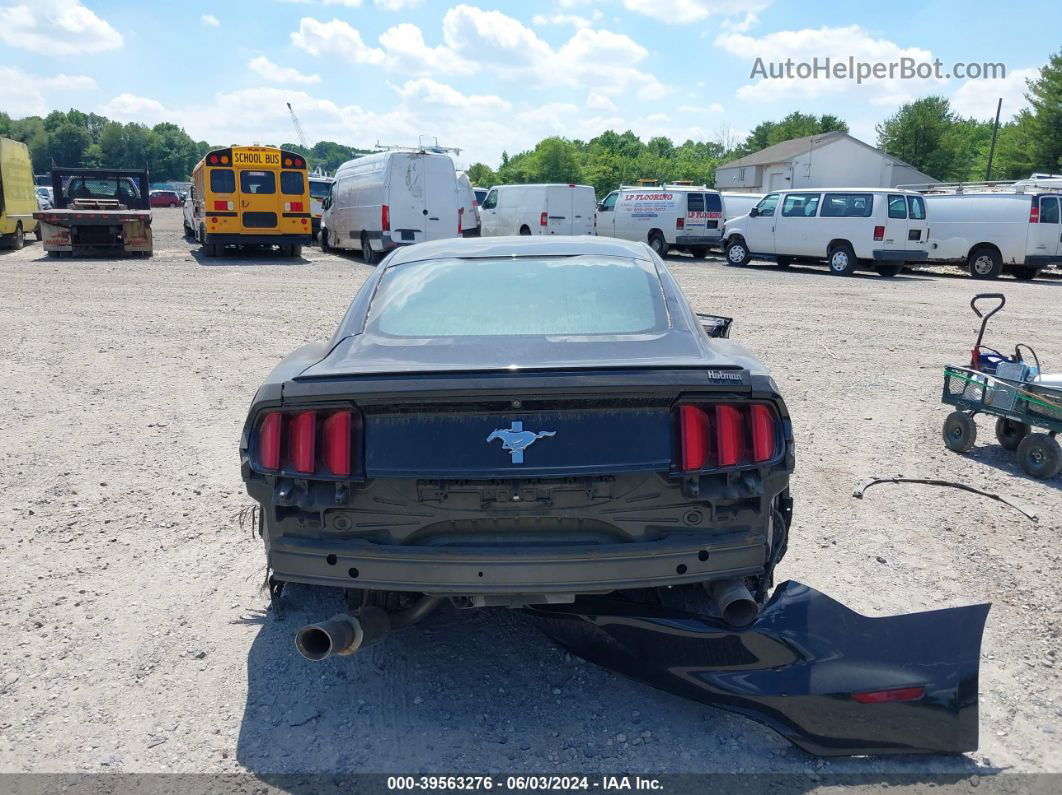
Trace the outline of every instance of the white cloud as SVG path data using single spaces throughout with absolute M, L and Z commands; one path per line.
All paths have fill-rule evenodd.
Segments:
M 423 0 L 374 0 L 374 5 L 378 8 L 385 11 L 397 11 L 416 8 L 422 4 Z
M 264 56 L 258 56 L 248 62 L 248 67 L 257 74 L 270 82 L 290 84 L 315 84 L 320 82 L 321 78 L 316 74 L 304 74 L 293 68 L 280 66 L 274 63 Z
M 209 14 L 205 14 L 201 15 L 201 22 L 204 26 L 216 28 L 220 27 L 220 21 L 216 16 Z
M 759 57 L 767 70 L 790 59 L 795 64 L 812 63 L 815 58 L 824 66 L 827 56 L 834 63 L 847 63 L 852 56 L 857 62 L 891 64 L 908 57 L 919 63 L 933 61 L 933 55 L 930 51 L 912 47 L 903 47 L 887 39 L 875 38 L 865 29 L 856 24 L 844 27 L 828 27 L 774 32 L 760 37 L 734 32 L 722 32 L 715 39 L 715 44 L 724 50 L 749 62 L 751 68 Z M 920 93 L 939 88 L 942 80 L 902 80 L 897 77 L 865 80 L 860 86 L 855 79 L 781 77 L 772 79 L 756 78 L 754 82 L 741 86 L 735 94 L 742 99 L 767 102 L 859 91 L 860 98 L 872 103 L 887 104 L 908 101 Z
M 950 103 L 953 110 L 963 116 L 984 120 L 994 119 L 996 104 L 1002 98 L 1001 122 L 1008 120 L 1029 104 L 1024 95 L 1028 89 L 1026 81 L 1039 76 L 1039 70 L 1035 68 L 1011 70 L 1006 78 L 989 80 L 965 80 L 950 98 Z
M 477 62 L 462 58 L 445 46 L 429 47 L 426 43 L 419 27 L 410 23 L 401 23 L 383 32 L 378 39 L 387 54 L 387 67 L 399 71 L 436 73 L 470 74 L 478 70 Z
M 771 4 L 771 0 L 622 0 L 627 9 L 653 18 L 669 24 L 685 24 L 702 21 L 713 15 L 730 16 L 762 10 Z
M 721 113 L 725 110 L 721 104 L 713 102 L 709 105 L 704 107 L 691 105 L 682 105 L 678 107 L 678 110 L 683 113 L 694 114 L 717 113 Z
M 593 110 L 617 111 L 618 109 L 616 105 L 612 100 L 605 96 L 596 92 L 590 92 L 586 102 L 586 108 Z
M 166 108 L 162 103 L 157 100 L 128 93 L 122 93 L 99 107 L 98 112 L 110 118 L 121 121 L 151 124 L 163 121 L 178 121 L 178 115 Z
M 107 22 L 76 0 L 34 0 L 0 8 L 0 40 L 10 46 L 49 56 L 62 55 L 80 55 L 106 51 L 122 47 L 123 36 Z
M 385 59 L 385 54 L 382 50 L 366 45 L 359 31 L 344 21 L 335 19 L 325 23 L 310 17 L 305 17 L 300 20 L 299 30 L 291 34 L 291 41 L 295 46 L 308 52 L 313 55 L 334 55 L 343 57 L 356 63 L 381 64 Z
M 475 60 L 462 58 L 445 45 L 433 47 L 428 46 L 419 27 L 410 23 L 401 23 L 386 30 L 379 36 L 380 48 L 367 45 L 358 30 L 345 21 L 334 19 L 329 22 L 322 22 L 310 17 L 300 19 L 299 30 L 291 34 L 291 43 L 313 55 L 335 55 L 357 63 L 382 66 L 392 71 L 435 74 L 471 74 L 479 69 Z
M 671 89 L 660 82 L 653 74 L 636 65 L 648 56 L 648 51 L 628 36 L 601 29 L 579 28 L 565 44 L 555 49 L 519 21 L 503 13 L 461 4 L 450 9 L 443 19 L 443 38 L 448 47 L 460 55 L 490 67 L 499 77 L 517 80 L 533 80 L 538 87 L 554 89 L 559 86 L 589 90 L 604 95 L 621 95 L 633 90 L 642 100 L 655 100 L 670 93 Z
M 59 74 L 52 76 L 44 76 L 27 73 L 19 69 L 0 66 L 0 108 L 15 118 L 32 115 L 45 115 L 57 105 L 54 101 L 48 101 L 45 95 L 45 90 L 49 96 L 66 91 L 80 91 L 96 89 L 97 85 L 94 79 L 85 75 L 73 75 Z
M 484 108 L 505 111 L 511 109 L 511 103 L 493 95 L 465 95 L 450 86 L 428 78 L 420 78 L 415 80 L 408 81 L 401 86 L 391 86 L 400 96 L 407 100 L 414 100 L 418 102 L 455 108 Z
M 746 32 L 750 29 L 758 24 L 760 20 L 756 14 L 750 11 L 746 15 L 740 22 L 734 22 L 729 19 L 723 20 L 720 25 L 721 29 L 729 30 L 733 32 Z
M 592 26 L 592 20 L 588 18 L 572 14 L 558 14 L 548 15 L 536 14 L 532 19 L 532 24 L 538 27 L 542 27 L 552 25 L 559 25 L 557 26 L 570 25 L 576 28 L 584 28 Z M 595 10 L 595 18 L 600 17 L 600 11 Z

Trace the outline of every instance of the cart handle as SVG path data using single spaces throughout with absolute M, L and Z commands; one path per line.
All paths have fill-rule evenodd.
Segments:
M 981 293 L 974 296 L 971 300 L 970 305 L 977 317 L 982 319 L 982 321 L 976 342 L 973 349 L 972 360 L 972 364 L 975 369 L 979 369 L 977 365 L 978 352 L 981 347 L 988 320 L 1004 307 L 1006 299 L 1004 294 L 998 293 Z M 977 306 L 978 300 L 998 299 L 999 304 L 985 314 Z
M 1004 294 L 998 293 L 981 293 L 974 296 L 971 300 L 970 305 L 977 317 L 987 319 L 999 311 L 1004 307 L 1006 299 Z M 985 299 L 998 299 L 1000 304 L 985 315 L 977 308 L 977 302 Z

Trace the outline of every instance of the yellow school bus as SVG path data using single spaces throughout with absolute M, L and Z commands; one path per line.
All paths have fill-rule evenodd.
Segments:
M 301 155 L 274 147 L 251 146 L 234 147 L 209 151 L 193 170 L 192 185 L 184 207 L 184 226 L 186 234 L 199 240 L 204 256 L 218 256 L 225 246 L 278 246 L 282 255 L 300 257 L 303 244 L 310 244 L 312 237 L 311 209 L 306 160 Z

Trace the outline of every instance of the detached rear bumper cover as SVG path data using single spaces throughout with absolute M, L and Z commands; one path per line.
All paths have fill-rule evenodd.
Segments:
M 779 586 L 757 621 L 745 630 L 733 630 L 705 616 L 613 598 L 588 596 L 571 605 L 542 606 L 532 609 L 549 637 L 586 659 L 681 696 L 746 715 L 769 726 L 806 751 L 822 756 L 910 753 L 959 753 L 976 749 L 978 742 L 978 678 L 981 637 L 990 605 L 985 604 L 881 618 L 864 617 L 808 586 L 790 581 Z M 897 691 L 906 698 L 925 690 L 915 700 L 874 702 L 881 691 Z

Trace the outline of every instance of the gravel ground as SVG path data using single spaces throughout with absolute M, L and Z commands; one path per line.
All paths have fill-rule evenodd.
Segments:
M 755 722 L 658 692 L 572 658 L 546 641 L 522 615 L 502 609 L 459 612 L 449 608 L 359 656 L 314 665 L 295 654 L 294 629 L 333 612 L 339 600 L 317 588 L 290 587 L 280 620 L 267 615 L 262 547 L 237 517 L 249 502 L 239 477 L 237 443 L 248 402 L 269 368 L 296 345 L 330 335 L 369 267 L 310 248 L 298 262 L 269 256 L 204 260 L 180 234 L 179 210 L 155 210 L 156 254 L 151 260 L 50 260 L 38 244 L 0 255 L 0 358 L 8 407 L 0 415 L 0 556 L 6 571 L 0 590 L 0 772 L 349 772 L 681 772 L 728 771 L 990 775 L 998 771 L 1062 771 L 1059 606 L 1052 589 L 1061 572 L 1062 476 L 1042 483 L 1025 477 L 981 418 L 981 445 L 965 457 L 948 453 L 940 440 L 942 364 L 963 361 L 977 331 L 967 302 L 978 289 L 1004 289 L 1009 302 L 988 333 L 1003 348 L 1030 341 L 1051 371 L 1062 371 L 1062 277 L 985 285 L 940 268 L 888 280 L 872 275 L 842 279 L 813 268 L 732 267 L 673 256 L 671 266 L 696 309 L 735 316 L 734 333 L 766 359 L 789 403 L 798 442 L 795 523 L 779 578 L 805 581 L 863 613 L 881 615 L 991 600 L 981 674 L 981 750 L 968 756 L 822 761 L 806 755 Z M 855 501 L 851 490 L 865 477 L 898 475 L 954 479 L 1019 498 L 1039 511 L 1039 524 L 998 503 L 956 490 L 882 484 Z

